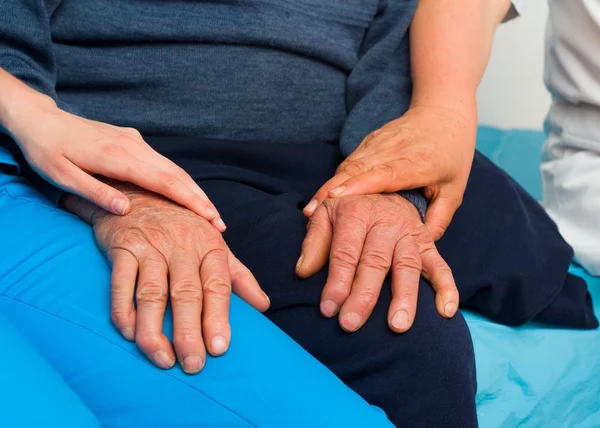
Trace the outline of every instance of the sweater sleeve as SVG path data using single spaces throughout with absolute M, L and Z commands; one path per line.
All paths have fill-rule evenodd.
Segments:
M 416 9 L 417 0 L 380 0 L 378 12 L 365 34 L 359 54 L 359 60 L 348 77 L 346 99 L 348 117 L 342 130 L 340 145 L 342 152 L 346 156 L 353 152 L 363 139 L 370 133 L 391 121 L 400 117 L 409 109 L 412 93 L 409 44 L 409 28 Z M 398 192 L 415 205 L 423 218 L 428 204 L 423 192 L 419 189 Z
M 35 90 L 52 98 L 63 109 L 70 110 L 67 106 L 63 105 L 58 98 L 56 91 L 56 66 L 53 53 L 52 40 L 50 30 L 50 17 L 63 0 L 1 0 L 0 5 L 0 16 L 2 17 L 0 27 L 0 67 L 19 79 Z M 61 191 L 36 175 L 25 162 L 11 138 L 4 129 L 0 129 L 0 147 L 0 162 L 5 168 L 9 167 L 21 169 L 23 174 L 30 178 L 35 187 L 56 203 L 60 197 Z
M 3 0 L 0 4 L 0 14 L 3 18 L 0 27 L 0 66 L 8 72 L 36 90 L 58 101 L 55 88 L 56 82 L 56 67 L 53 54 L 52 41 L 50 31 L 50 17 L 62 0 Z

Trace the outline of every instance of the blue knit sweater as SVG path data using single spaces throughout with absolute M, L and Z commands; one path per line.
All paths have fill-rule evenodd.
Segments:
M 117 125 L 134 127 L 147 135 L 170 135 L 289 144 L 338 141 L 343 154 L 350 154 L 367 134 L 404 113 L 409 105 L 411 93 L 408 30 L 417 0 L 1 0 L 0 5 L 0 66 L 41 92 L 53 97 L 62 108 L 88 118 Z

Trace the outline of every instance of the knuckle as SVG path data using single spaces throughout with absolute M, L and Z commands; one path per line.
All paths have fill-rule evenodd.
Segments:
M 356 266 L 359 259 L 358 249 L 356 247 L 349 245 L 340 245 L 342 246 L 337 246 L 331 250 L 330 261 L 335 264 L 340 268 L 353 268 Z
M 149 248 L 149 244 L 147 240 L 138 232 L 130 229 L 125 232 L 120 238 L 115 241 L 116 245 L 125 249 L 135 255 L 145 253 Z
M 204 292 L 208 295 L 215 296 L 228 297 L 231 292 L 231 284 L 224 278 L 215 274 L 206 280 L 203 286 Z
M 166 288 L 160 281 L 156 280 L 149 280 L 139 285 L 136 294 L 136 300 L 138 304 L 142 303 L 149 304 L 166 304 L 168 297 L 168 293 Z
M 436 272 L 443 274 L 448 274 L 452 275 L 452 271 L 449 266 L 441 256 L 435 249 L 431 249 L 421 253 L 423 259 L 431 258 L 432 262 L 430 268 Z
M 102 146 L 102 150 L 106 156 L 113 158 L 117 158 L 122 159 L 129 155 L 128 151 L 120 144 L 126 145 L 130 145 L 132 143 L 129 141 L 120 143 L 121 137 L 118 143 L 107 143 Z M 129 139 L 131 137 L 125 137 Z
M 186 242 L 193 234 L 193 229 L 189 222 L 181 221 L 175 221 L 170 226 L 171 232 L 174 236 L 177 242 Z
M 174 174 L 176 178 L 182 181 L 186 181 L 191 179 L 191 178 L 187 172 L 183 169 L 175 164 L 174 165 L 175 170 Z
M 97 201 L 106 199 L 112 189 L 108 186 L 104 185 L 100 185 L 91 191 L 89 196 L 92 200 Z
M 349 297 L 351 290 L 351 286 L 343 282 L 339 282 L 334 284 L 328 285 L 326 293 L 326 298 L 338 302 L 343 302 Z
M 71 178 L 71 174 L 69 170 L 65 164 L 60 161 L 56 161 L 51 169 L 51 173 L 50 175 L 55 184 L 60 186 L 64 186 L 72 182 Z
M 122 176 L 127 177 L 133 177 L 134 175 L 135 170 L 129 162 L 119 162 L 121 163 L 116 163 L 110 167 L 112 170 Z
M 406 302 L 406 309 L 413 311 L 416 309 L 416 302 L 418 291 L 418 284 L 407 284 L 398 294 L 398 298 L 402 301 Z
M 366 136 L 362 143 L 363 148 L 364 147 L 368 147 L 369 146 L 378 139 L 378 137 L 382 135 L 383 131 L 380 127 Z
M 189 327 L 179 327 L 174 331 L 173 338 L 174 342 L 179 346 L 188 347 L 196 345 L 200 338 L 200 331 Z
M 377 270 L 383 270 L 387 271 L 391 265 L 391 255 L 384 251 L 379 249 L 372 249 L 370 250 L 365 250 L 361 258 L 361 265 L 365 266 L 365 267 Z
M 170 296 L 172 300 L 181 303 L 201 303 L 202 299 L 202 290 L 199 282 L 189 278 L 179 280 L 171 285 L 170 290 Z
M 377 128 L 377 129 L 371 132 L 368 136 L 368 137 L 373 138 L 379 137 L 383 132 L 382 128 Z
M 204 258 L 209 260 L 227 260 L 228 256 L 228 250 L 223 239 L 222 235 L 215 231 L 213 232 L 211 229 L 211 233 L 206 236 L 206 243 L 208 244 L 209 248 Z
M 336 213 L 339 219 L 342 217 L 351 219 L 354 223 L 354 231 L 360 230 L 364 229 L 365 223 L 369 220 L 367 215 L 372 208 L 368 197 L 355 198 L 349 197 L 351 198 L 344 198 L 337 200 Z
M 464 194 L 462 192 L 454 197 L 452 201 L 453 205 L 457 208 L 461 206 L 463 202 L 464 198 Z
M 421 258 L 411 254 L 404 254 L 395 261 L 393 266 L 395 270 L 410 270 L 421 271 L 422 265 Z
M 158 333 L 154 332 L 146 332 L 140 333 L 138 332 L 135 337 L 136 343 L 140 349 L 147 351 L 159 348 L 161 343 L 160 337 Z
M 363 307 L 368 307 L 372 306 L 376 303 L 379 296 L 379 292 L 371 288 L 361 288 L 357 293 L 357 300 L 359 304 Z
M 112 311 L 111 312 L 111 319 L 114 325 L 120 328 L 121 328 L 127 325 L 129 320 L 128 314 L 126 311 L 122 310 L 114 310 Z
M 430 246 L 434 246 L 433 240 L 426 225 L 419 220 L 413 219 L 406 223 L 408 234 L 416 243 L 418 242 L 423 248 L 427 248 Z
M 391 166 L 387 164 L 379 164 L 373 168 L 376 173 L 383 178 L 390 180 L 394 180 L 396 173 L 395 169 Z
M 448 226 L 446 223 L 438 222 L 437 223 L 433 225 L 433 231 L 438 235 L 444 235 L 446 231 Z
M 173 189 L 177 187 L 179 183 L 179 181 L 176 175 L 172 173 L 168 172 L 158 172 L 157 177 L 158 180 L 161 185 L 164 189 Z
M 311 230 L 314 232 L 326 232 L 328 229 L 328 225 L 324 223 L 324 220 L 322 216 L 318 215 L 313 215 L 313 216 L 309 218 L 307 225 L 307 229 Z M 316 211 L 324 209 L 320 207 Z
M 129 134 L 134 137 L 139 138 L 143 137 L 142 136 L 140 132 L 136 129 L 132 127 L 126 127 L 122 129 L 124 130 L 123 131 Z
M 359 160 L 354 160 L 352 161 L 347 161 L 342 163 L 338 168 L 336 172 L 339 173 L 346 173 L 352 176 L 357 175 L 363 172 L 366 167 L 363 161 Z

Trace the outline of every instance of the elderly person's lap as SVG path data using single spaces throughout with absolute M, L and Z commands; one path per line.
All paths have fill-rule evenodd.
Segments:
M 259 313 L 235 297 L 231 303 L 232 345 L 226 356 L 209 359 L 202 373 L 196 376 L 186 376 L 178 367 L 165 372 L 153 367 L 133 344 L 125 341 L 109 322 L 110 270 L 101 253 L 96 248 L 90 227 L 50 205 L 22 179 L 4 175 L 0 200 L 0 222 L 3 235 L 0 300 L 0 311 L 33 343 L 97 417 L 103 426 L 268 426 L 333 426 L 388 426 L 384 418 Z M 460 315 L 449 321 L 437 315 L 430 286 L 421 281 L 417 317 L 410 332 L 400 336 L 390 332 L 385 319 L 390 298 L 389 283 L 384 284 L 382 295 L 370 320 L 356 334 L 343 333 L 336 320 L 323 319 L 319 313 L 319 300 L 325 279 L 324 271 L 303 282 L 294 277 L 294 268 L 307 223 L 298 207 L 336 162 L 337 148 L 333 147 L 313 166 L 308 179 L 299 181 L 272 178 L 236 167 L 215 166 L 202 169 L 201 183 L 219 208 L 229 227 L 225 237 L 234 252 L 254 273 L 274 304 L 266 315 L 369 402 L 385 408 L 395 424 L 438 426 L 474 426 L 474 363 L 468 330 Z M 172 323 L 167 313 L 167 331 Z

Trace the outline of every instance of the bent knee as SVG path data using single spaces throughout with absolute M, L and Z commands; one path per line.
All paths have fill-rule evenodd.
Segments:
M 444 318 L 435 312 L 428 315 L 429 319 L 425 320 L 413 329 L 416 337 L 411 342 L 411 349 L 422 370 L 427 370 L 438 374 L 441 379 L 445 379 L 450 382 L 456 382 L 463 383 L 468 382 L 474 385 L 475 379 L 475 361 L 472 340 L 467 324 L 460 312 L 450 319 Z

